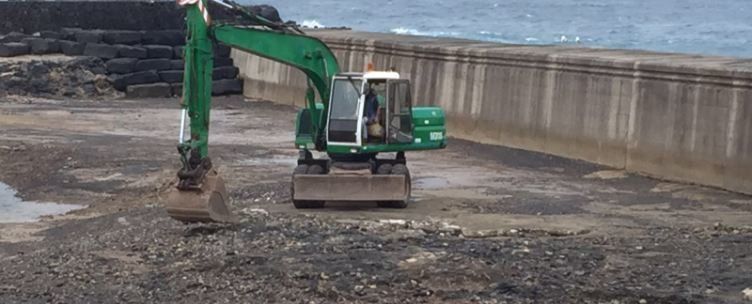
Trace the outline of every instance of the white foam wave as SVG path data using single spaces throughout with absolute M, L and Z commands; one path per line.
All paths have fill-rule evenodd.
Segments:
M 304 20 L 301 24 L 302 27 L 309 28 L 322 28 L 325 26 L 316 20 Z
M 416 29 L 401 27 L 397 27 L 399 28 L 394 28 L 389 31 L 392 33 L 402 35 L 426 36 L 434 36 L 432 37 L 441 36 L 459 36 L 460 34 L 456 32 L 433 31 L 426 32 L 417 30 Z

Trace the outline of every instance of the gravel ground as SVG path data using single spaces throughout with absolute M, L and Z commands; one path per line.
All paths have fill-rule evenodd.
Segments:
M 177 99 L 97 101 L 29 99 L 22 103 L 0 98 L 0 176 L 0 180 L 16 188 L 25 200 L 83 204 L 89 208 L 33 223 L 0 225 L 0 303 L 238 303 L 752 303 L 744 298 L 743 289 L 752 288 L 752 197 L 706 188 L 649 179 L 581 162 L 541 154 L 452 140 L 447 150 L 408 155 L 415 185 L 412 206 L 400 211 L 333 203 L 325 210 L 298 211 L 291 207 L 288 182 L 296 153 L 290 142 L 294 109 L 266 102 L 249 102 L 235 97 L 217 99 L 213 119 L 212 154 L 228 184 L 234 209 L 242 221 L 234 225 L 184 225 L 169 219 L 161 207 L 163 191 L 170 186 L 178 162 L 174 154 Z

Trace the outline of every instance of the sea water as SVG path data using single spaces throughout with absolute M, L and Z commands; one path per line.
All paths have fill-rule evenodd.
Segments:
M 243 1 L 247 4 L 269 4 L 278 8 L 283 19 L 292 20 L 307 26 L 347 26 L 357 30 L 413 35 L 441 36 L 520 44 L 578 44 L 595 47 L 635 49 L 752 58 L 752 0 L 385 0 L 313 0 L 309 1 L 285 0 Z

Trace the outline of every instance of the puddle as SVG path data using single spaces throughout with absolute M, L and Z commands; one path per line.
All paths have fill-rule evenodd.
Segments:
M 33 222 L 38 221 L 39 217 L 43 216 L 63 214 L 73 210 L 80 209 L 84 207 L 80 205 L 61 204 L 42 202 L 25 202 L 16 196 L 16 191 L 4 183 L 0 182 L 0 223 L 10 223 Z
M 414 186 L 420 189 L 440 189 L 448 187 L 450 183 L 447 179 L 440 177 L 428 177 L 424 178 L 420 178 L 416 180 Z

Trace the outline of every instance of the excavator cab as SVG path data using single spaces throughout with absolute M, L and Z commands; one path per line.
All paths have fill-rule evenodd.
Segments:
M 410 176 L 405 157 L 405 150 L 424 150 L 424 143 L 430 149 L 443 148 L 443 112 L 436 108 L 428 108 L 436 118 L 422 121 L 442 135 L 442 140 L 431 143 L 428 138 L 417 138 L 415 125 L 409 81 L 401 78 L 397 72 L 369 72 L 365 73 L 345 73 L 336 75 L 333 80 L 329 104 L 326 134 L 328 160 L 300 159 L 293 176 L 292 195 L 296 208 L 321 208 L 326 201 L 376 201 L 380 207 L 393 208 L 405 208 L 409 200 L 411 188 Z M 376 157 L 389 152 L 394 153 L 392 157 Z M 422 109 L 417 113 L 426 113 Z

